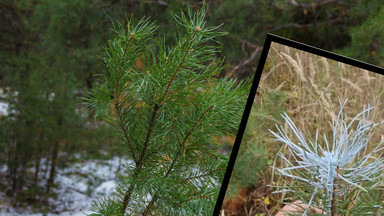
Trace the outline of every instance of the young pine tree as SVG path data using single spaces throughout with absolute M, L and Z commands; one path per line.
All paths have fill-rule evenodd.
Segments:
M 133 159 L 134 164 L 125 164 L 125 168 L 120 174 L 120 183 L 116 188 L 116 193 L 109 197 L 101 199 L 92 205 L 91 210 L 97 215 L 212 215 L 219 188 L 229 159 L 218 152 L 219 145 L 214 141 L 215 137 L 235 133 L 240 121 L 250 87 L 250 82 L 237 82 L 233 79 L 218 79 L 212 77 L 222 71 L 225 66 L 222 60 L 213 57 L 219 52 L 219 47 L 212 45 L 213 38 L 226 34 L 216 31 L 219 27 L 206 27 L 204 8 L 197 12 L 173 16 L 179 28 L 176 43 L 172 45 L 160 37 L 155 37 L 156 26 L 147 19 L 142 19 L 136 24 L 130 20 L 125 28 L 121 23 L 115 26 L 116 37 L 105 47 L 106 54 L 103 60 L 108 73 L 102 76 L 99 85 L 87 93 L 86 99 L 88 107 L 95 115 L 104 119 L 113 127 L 120 140 L 116 148 L 127 157 Z

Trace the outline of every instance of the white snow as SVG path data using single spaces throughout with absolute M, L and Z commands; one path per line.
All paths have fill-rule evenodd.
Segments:
M 103 183 L 95 189 L 95 193 L 99 194 L 100 195 L 104 195 L 113 193 L 114 189 L 117 185 L 115 181 L 113 180 L 109 181 Z
M 7 103 L 0 102 L 0 116 L 7 116 L 9 114 L 8 111 L 8 107 L 9 107 Z
M 123 168 L 119 167 L 122 163 L 133 164 L 133 160 L 123 160 L 118 157 L 113 158 L 105 161 L 101 160 L 90 160 L 77 163 L 67 168 L 58 171 L 55 181 L 60 187 L 52 190 L 58 194 L 57 199 L 50 198 L 49 201 L 50 205 L 55 207 L 52 211 L 46 214 L 48 216 L 62 216 L 66 215 L 77 216 L 84 215 L 84 213 L 91 213 L 88 210 L 94 200 L 95 201 L 99 198 L 110 195 L 114 192 L 114 189 L 117 184 L 117 178 L 116 171 Z M 21 209 L 16 209 L 10 206 L 10 202 L 4 193 L 0 192 L 0 216 L 22 216 L 26 215 L 37 216 L 41 216 L 44 214 L 33 212 L 31 208 Z
M 24 216 L 28 215 L 35 216 L 41 216 L 45 215 L 50 216 L 84 216 L 86 213 L 91 214 L 92 212 L 88 211 L 92 203 L 98 199 L 112 194 L 117 184 L 117 180 L 118 180 L 116 171 L 124 169 L 122 165 L 134 166 L 134 162 L 131 160 L 125 160 L 118 157 L 114 157 L 109 160 L 89 160 L 76 163 L 67 168 L 58 170 L 56 175 L 55 182 L 60 187 L 51 189 L 59 195 L 56 199 L 52 198 L 49 199 L 49 206 L 52 206 L 51 211 L 46 214 L 36 212 L 30 206 L 24 209 L 11 207 L 11 202 L 4 192 L 0 192 L 0 216 Z M 193 177 L 202 174 L 197 167 L 193 167 L 191 174 Z M 192 181 L 200 188 L 202 185 L 201 179 L 193 179 Z M 145 197 L 145 202 L 148 202 L 153 198 L 149 193 Z M 1 172 L 5 172 L 7 168 L 5 165 L 0 168 Z M 220 184 L 211 178 L 211 182 L 216 185 Z M 45 185 L 45 181 L 41 181 L 41 186 Z M 45 160 L 42 160 L 42 164 L 45 164 Z M 41 178 L 43 178 L 43 172 L 41 172 Z M 78 159 L 80 159 L 80 155 L 77 155 Z
M 16 111 L 9 108 L 9 104 L 6 102 L 0 102 L 0 116 L 6 116 L 10 114 L 11 113 L 16 113 Z M 4 88 L 6 89 L 0 88 L 0 97 L 5 98 L 7 97 L 7 93 L 8 94 L 12 97 L 17 97 L 17 95 L 20 94 L 16 91 L 12 92 L 11 93 L 10 88 Z

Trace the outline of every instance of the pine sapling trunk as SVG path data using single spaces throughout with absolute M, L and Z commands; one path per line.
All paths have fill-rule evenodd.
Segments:
M 130 199 L 132 195 L 135 185 L 133 184 L 132 184 L 127 191 L 125 195 L 122 203 L 121 214 L 125 215 L 124 214 L 125 212 L 128 204 L 130 201 Z
M 34 183 L 34 187 L 38 186 L 37 185 L 37 182 L 39 174 L 41 161 L 41 155 L 39 154 L 35 154 L 39 156 L 36 156 L 35 165 L 35 170 L 34 181 L 33 179 Z
M 12 184 L 12 195 L 14 195 L 16 193 L 18 180 L 17 178 L 18 174 L 19 163 L 17 151 L 17 141 L 15 137 L 12 141 L 11 139 L 11 147 L 12 149 L 10 150 L 12 159 L 10 163 L 11 165 L 9 169 L 10 171 L 10 177 Z

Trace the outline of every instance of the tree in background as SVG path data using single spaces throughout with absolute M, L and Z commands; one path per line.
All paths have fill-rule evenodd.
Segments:
M 292 0 L 277 0 L 273 1 L 259 0 L 232 0 L 214 1 L 207 1 L 207 6 L 208 16 L 211 22 L 224 22 L 223 30 L 231 33 L 220 40 L 225 45 L 223 49 L 223 54 L 227 56 L 227 60 L 232 66 L 222 73 L 222 75 L 241 77 L 247 77 L 254 74 L 265 38 L 267 33 L 271 33 L 327 50 L 333 50 L 348 47 L 351 42 L 350 30 L 354 27 L 360 25 L 368 18 L 368 14 L 379 14 L 379 8 L 377 2 L 371 1 L 348 0 L 346 1 L 332 0 L 328 1 L 316 0 L 304 0 L 298 1 Z M 180 1 L 197 7 L 201 1 Z M 381 59 L 375 58 L 363 59 L 377 65 Z
M 243 78 L 251 76 L 255 72 L 262 46 L 267 33 L 272 33 L 327 50 L 334 50 L 348 46 L 351 42 L 350 30 L 354 27 L 361 25 L 368 18 L 368 14 L 379 14 L 378 2 L 372 1 L 349 0 L 345 1 L 333 0 L 329 1 L 315 0 L 290 1 L 278 0 L 272 2 L 268 0 L 211 0 L 207 1 L 201 0 L 155 1 L 140 1 L 132 0 L 128 1 L 94 1 L 88 4 L 94 4 L 103 14 L 109 22 L 119 20 L 123 23 L 123 13 L 132 14 L 138 20 L 144 15 L 148 14 L 159 23 L 167 27 L 158 31 L 168 40 L 172 39 L 175 29 L 171 19 L 166 14 L 177 11 L 181 8 L 191 8 L 197 10 L 205 3 L 209 24 L 224 23 L 220 30 L 231 33 L 217 40 L 226 45 L 223 48 L 223 54 L 226 58 L 226 62 L 232 65 L 220 73 L 220 76 L 238 77 Z M 376 64 L 379 59 L 374 59 L 372 63 Z
M 97 116 L 104 118 L 114 129 L 120 140 L 118 146 L 120 151 L 135 161 L 133 165 L 127 164 L 120 176 L 121 183 L 116 189 L 117 194 L 94 203 L 92 210 L 98 215 L 135 214 L 150 215 L 154 214 L 167 215 L 208 215 L 212 213 L 217 197 L 228 159 L 217 150 L 221 147 L 214 140 L 215 136 L 222 136 L 234 133 L 238 127 L 250 87 L 249 81 L 237 83 L 235 79 L 220 79 L 212 78 L 224 68 L 222 59 L 214 58 L 213 54 L 219 52 L 218 46 L 206 44 L 224 33 L 215 31 L 219 28 L 206 26 L 204 7 L 197 12 L 173 16 L 178 25 L 177 42 L 172 43 L 160 37 L 154 37 L 156 26 L 147 19 L 141 19 L 136 25 L 130 19 L 126 27 L 120 24 L 115 27 L 116 37 L 107 44 L 104 63 L 108 71 L 107 75 L 103 76 L 101 84 L 91 90 L 86 98 L 89 108 L 95 112 Z
M 382 6 L 378 13 L 371 13 L 371 15 L 362 25 L 352 28 L 350 32 L 351 37 L 351 41 L 350 45 L 337 51 L 343 54 L 360 60 L 361 60 L 376 64 L 382 67 L 384 66 L 384 52 L 382 48 L 384 43 L 384 37 L 383 39 L 384 31 L 384 25 L 382 21 L 384 18 L 384 7 Z
M 49 1 L 42 1 L 32 6 L 33 2 L 26 1 L 13 3 L 1 3 L 5 18 L 11 22 L 2 45 L 1 60 L 3 66 L 1 69 L 3 93 L 1 99 L 9 104 L 9 115 L 0 117 L 0 122 L 2 130 L 0 147 L 3 151 L 1 163 L 7 165 L 7 175 L 8 183 L 0 186 L 11 196 L 23 199 L 38 199 L 45 194 L 50 194 L 59 164 L 65 165 L 74 154 L 83 151 L 85 135 L 91 136 L 96 134 L 84 126 L 85 122 L 81 120 L 77 98 L 79 90 L 85 85 L 93 70 L 98 70 L 97 57 L 89 54 L 91 52 L 97 52 L 100 36 L 92 26 L 98 15 L 82 1 L 63 2 L 59 4 Z M 91 17 L 87 19 L 78 19 L 79 15 L 86 12 Z M 83 40 L 88 33 L 91 39 Z M 88 138 L 86 146 L 92 143 Z M 63 154 L 68 159 L 63 159 Z M 53 12 L 48 14 L 47 10 Z

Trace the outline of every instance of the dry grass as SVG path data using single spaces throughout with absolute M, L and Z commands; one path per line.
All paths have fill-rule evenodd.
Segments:
M 258 88 L 254 106 L 260 106 L 267 92 L 274 91 L 287 95 L 286 104 L 281 104 L 298 127 L 309 137 L 314 137 L 315 131 L 319 130 L 320 134 L 329 132 L 331 120 L 339 109 L 339 101 L 349 100 L 343 111 L 351 118 L 361 111 L 365 105 L 369 104 L 375 108 L 372 114 L 377 114 L 377 121 L 384 121 L 383 102 L 384 76 L 309 53 L 278 44 L 272 43 Z M 271 194 L 271 188 L 267 185 L 278 184 L 290 184 L 289 179 L 283 179 L 274 173 L 271 168 L 266 168 L 259 182 L 255 182 L 254 187 L 244 190 L 238 197 L 242 202 L 237 204 L 237 209 L 229 208 L 228 200 L 223 206 L 222 215 L 235 215 L 254 216 L 259 214 L 264 215 L 274 215 L 282 206 L 282 201 L 286 198 L 286 194 Z M 270 136 L 264 136 L 262 143 L 268 146 L 268 157 L 279 167 L 282 162 L 275 155 L 279 150 L 286 151 L 282 143 L 278 143 Z M 374 135 L 372 142 L 376 143 L 382 140 L 382 136 L 378 130 Z M 261 128 L 267 134 L 269 129 L 275 130 L 274 128 Z M 268 197 L 269 201 L 268 206 L 263 200 Z M 243 143 L 249 138 L 243 137 Z M 384 129 L 380 125 L 379 130 Z

